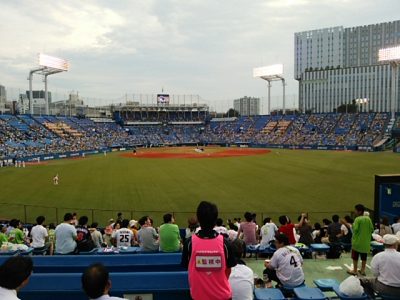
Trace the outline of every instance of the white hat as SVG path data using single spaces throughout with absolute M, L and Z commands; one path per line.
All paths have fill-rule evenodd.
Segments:
M 129 226 L 129 227 L 133 227 L 137 225 L 138 221 L 132 219 L 131 221 L 130 219 Z
M 391 234 L 387 234 L 383 236 L 383 243 L 387 245 L 393 245 L 399 242 L 399 238 L 395 235 Z

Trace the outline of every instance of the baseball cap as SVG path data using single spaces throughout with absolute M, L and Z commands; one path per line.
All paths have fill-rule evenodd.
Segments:
M 137 221 L 133 219 L 131 221 L 130 219 L 129 226 L 129 227 L 133 227 L 137 225 L 138 221 Z
M 383 236 L 383 243 L 387 245 L 393 245 L 399 242 L 399 238 L 395 235 L 391 234 L 387 234 Z

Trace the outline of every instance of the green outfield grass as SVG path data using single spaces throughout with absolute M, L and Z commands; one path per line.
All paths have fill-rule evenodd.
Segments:
M 17 217 L 32 223 L 38 214 L 44 214 L 49 221 L 60 220 L 66 211 L 76 211 L 102 223 L 110 217 L 115 217 L 117 211 L 122 211 L 126 217 L 136 219 L 148 212 L 158 223 L 165 212 L 175 212 L 178 223 L 183 226 L 188 216 L 194 212 L 199 201 L 208 200 L 217 203 L 223 217 L 241 216 L 247 210 L 256 212 L 260 216 L 259 221 L 268 214 L 275 218 L 284 212 L 295 218 L 301 211 L 309 212 L 312 222 L 337 212 L 342 215 L 351 211 L 356 203 L 363 203 L 368 207 L 373 208 L 374 174 L 400 173 L 400 156 L 390 152 L 378 153 L 284 150 L 272 150 L 270 154 L 242 157 L 203 159 L 145 159 L 120 157 L 120 153 L 113 153 L 106 156 L 100 155 L 88 156 L 84 159 L 72 160 L 68 159 L 52 161 L 45 165 L 22 168 L 4 168 L 0 170 L 1 196 L 0 203 L 13 203 L 9 205 L 2 205 L 0 217 L 5 218 Z M 52 184 L 52 178 L 57 172 L 60 177 L 60 183 L 57 187 Z

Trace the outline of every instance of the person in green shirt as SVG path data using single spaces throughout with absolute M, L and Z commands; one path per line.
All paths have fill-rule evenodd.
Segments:
M 0 248 L 4 242 L 8 242 L 8 239 L 5 233 L 7 229 L 8 228 L 2 225 L 0 225 Z
M 160 250 L 164 252 L 176 252 L 181 250 L 181 242 L 179 228 L 176 224 L 174 224 L 175 221 L 172 215 L 168 213 L 163 216 L 164 222 L 164 224 L 160 226 L 159 232 Z
M 365 271 L 367 259 L 367 255 L 370 251 L 370 244 L 372 235 L 374 228 L 371 220 L 369 216 L 364 216 L 365 207 L 361 204 L 355 205 L 355 213 L 357 217 L 355 219 L 352 228 L 353 232 L 352 239 L 352 250 L 353 270 L 348 270 L 347 272 L 352 275 L 357 275 L 357 271 L 358 272 L 365 277 Z M 359 257 L 361 257 L 361 269 L 358 271 L 357 267 Z
M 16 244 L 24 244 L 25 238 L 25 236 L 22 230 L 22 223 L 19 221 L 21 220 L 14 220 L 14 222 L 10 222 L 10 226 L 15 227 L 9 232 L 8 237 L 9 242 Z

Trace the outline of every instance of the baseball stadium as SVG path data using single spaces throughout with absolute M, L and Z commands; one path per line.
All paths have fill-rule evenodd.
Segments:
M 63 76 L 75 62 L 39 53 L 37 65 L 28 70 L 29 89 L 17 96 L 8 96 L 4 85 L 0 87 L 0 300 L 97 299 L 161 300 L 170 299 L 220 300 L 349 299 L 400 299 L 400 72 L 400 21 L 348 28 L 336 27 L 294 33 L 295 52 L 294 77 L 299 86 L 294 107 L 288 107 L 286 92 L 287 80 L 282 63 L 253 68 L 253 80 L 267 87 L 268 97 L 246 97 L 232 100 L 223 112 L 199 96 L 170 94 L 162 90 L 117 102 L 113 101 L 96 105 L 72 92 L 64 99 L 53 102 L 48 86 L 48 76 Z M 275 108 L 271 103 L 271 85 L 282 82 L 283 92 Z M 44 81 L 45 91 L 33 90 L 33 76 L 39 76 Z M 368 51 L 363 51 L 369 39 L 373 40 Z

